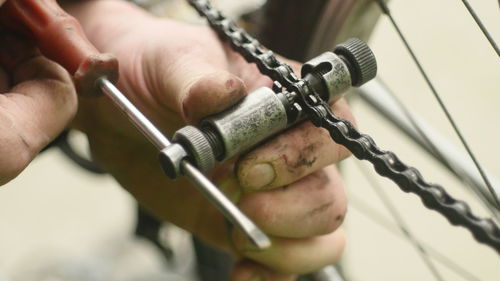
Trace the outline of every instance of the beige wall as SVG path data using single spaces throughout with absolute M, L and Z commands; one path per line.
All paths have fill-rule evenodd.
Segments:
M 499 178 L 500 168 L 496 159 L 500 154 L 497 149 L 500 139 L 498 129 L 500 98 L 500 66 L 498 58 L 465 9 L 461 1 L 448 0 L 444 1 L 423 0 L 419 1 L 393 0 L 391 6 L 394 15 L 443 98 L 484 166 Z M 351 204 L 347 224 L 350 240 L 346 256 L 348 267 L 355 280 L 435 280 L 409 244 L 384 230 L 367 218 L 357 209 L 355 204 Z M 460 265 L 468 269 L 482 280 L 498 280 L 500 276 L 500 261 L 498 255 L 486 247 L 478 244 L 466 230 L 451 226 L 439 215 L 424 208 L 416 196 L 403 193 L 396 186 L 384 179 L 379 178 L 379 182 L 395 203 L 413 231 L 423 240 L 451 257 Z M 379 61 L 380 75 L 405 103 L 458 143 L 443 115 L 387 19 L 382 19 L 376 29 L 371 44 Z M 413 145 L 406 143 L 407 139 L 386 126 L 386 122 L 361 103 L 355 102 L 354 109 L 362 130 L 373 136 L 382 148 L 393 150 L 405 161 L 418 168 L 429 181 L 441 183 L 456 197 L 470 201 L 472 197 L 460 188 L 461 183 L 451 177 Z M 390 218 L 367 181 L 363 180 L 353 160 L 347 162 L 347 186 L 353 202 L 359 198 L 380 210 Z M 500 41 L 500 20 L 498 3 L 494 1 L 471 1 L 479 14 L 496 39 Z M 445 280 L 466 280 L 439 265 Z M 487 214 L 474 203 L 476 213 Z

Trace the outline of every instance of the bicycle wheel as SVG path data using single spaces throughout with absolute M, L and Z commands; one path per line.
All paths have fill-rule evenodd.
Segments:
M 395 190 L 393 184 L 379 177 L 370 176 L 363 181 L 365 170 L 360 174 L 356 159 L 348 161 L 344 170 L 351 199 L 351 213 L 346 223 L 351 238 L 343 265 L 353 280 L 495 280 L 500 273 L 497 267 L 499 257 L 493 251 L 476 243 L 472 237 L 462 229 L 452 227 L 438 215 L 426 210 L 418 199 L 397 191 L 388 195 L 402 217 L 411 223 L 405 229 L 411 229 L 417 238 L 408 240 L 424 241 L 416 247 L 423 247 L 428 254 L 413 250 L 411 245 L 396 237 L 404 235 L 380 199 L 381 188 L 386 191 Z M 493 96 L 500 88 L 500 83 L 495 78 L 500 72 L 497 55 L 480 32 L 461 1 L 415 1 L 411 3 L 393 0 L 390 7 L 409 39 L 436 86 L 451 110 L 457 120 L 478 157 L 493 175 L 499 173 L 492 150 L 499 137 L 496 132 L 488 130 L 488 124 L 498 116 L 495 106 L 499 100 Z M 411 59 L 387 18 L 381 17 L 373 35 L 371 45 L 379 61 L 380 75 L 412 111 L 420 112 L 458 146 L 458 141 Z M 331 5 L 350 10 L 350 14 L 337 24 L 334 16 L 323 20 L 329 24 L 334 35 L 320 43 L 316 42 L 303 44 L 294 32 L 284 33 L 286 45 L 280 39 L 265 34 L 283 34 L 283 32 L 270 31 L 278 21 L 296 27 L 287 15 L 309 14 L 303 8 L 308 6 L 291 0 L 280 17 L 279 9 L 288 1 L 270 1 L 268 14 L 271 18 L 258 34 L 262 36 L 269 47 L 287 53 L 286 44 L 292 45 L 289 55 L 299 58 L 311 57 L 315 52 L 303 51 L 315 46 L 317 51 L 326 49 L 341 37 L 353 35 L 367 35 L 366 28 L 351 27 L 353 23 L 361 22 L 370 28 L 380 13 L 376 1 L 311 1 L 313 11 L 322 2 L 324 9 L 310 20 L 317 22 L 311 26 L 321 27 L 317 20 Z M 358 119 L 361 130 L 373 136 L 380 146 L 395 152 L 412 165 L 420 169 L 430 181 L 440 183 L 456 196 L 470 203 L 475 211 L 483 216 L 491 216 L 491 212 L 471 194 L 462 190 L 463 181 L 455 178 L 440 164 L 435 163 L 433 159 L 412 143 L 396 129 L 392 127 L 369 106 L 353 99 L 355 115 Z M 497 2 L 485 3 L 473 3 L 492 34 L 499 34 Z M 382 186 L 374 191 L 370 186 L 375 185 Z M 289 10 L 296 6 L 295 13 Z
M 393 12 L 406 32 L 415 49 L 419 51 L 419 56 L 452 111 L 459 114 L 454 115 L 483 164 L 495 175 L 499 174 L 498 166 L 494 162 L 495 155 L 490 148 L 499 140 L 497 133 L 486 131 L 488 120 L 494 120 L 498 114 L 493 105 L 499 101 L 493 95 L 500 87 L 498 80 L 493 78 L 500 73 L 498 58 L 468 14 L 460 1 L 433 1 L 420 1 L 412 3 L 393 1 Z M 401 193 L 391 192 L 392 201 L 396 204 L 406 220 L 411 220 L 410 227 L 418 238 L 452 259 L 460 270 L 466 269 L 468 273 L 451 269 L 431 258 L 441 278 L 432 273 L 408 243 L 405 247 L 397 242 L 389 250 L 381 254 L 383 248 L 374 249 L 378 254 L 366 259 L 367 255 L 351 254 L 346 257 L 357 262 L 364 259 L 368 268 L 374 259 L 385 261 L 379 267 L 385 264 L 399 264 L 400 259 L 413 266 L 395 267 L 367 278 L 360 276 L 362 280 L 378 280 L 381 275 L 387 280 L 397 280 L 404 276 L 404 280 L 496 280 L 500 273 L 498 266 L 498 255 L 475 242 L 470 235 L 461 230 L 450 226 L 440 218 L 418 206 L 420 202 Z M 404 48 L 387 19 L 383 18 L 373 38 L 373 46 L 380 62 L 382 76 L 408 107 L 420 113 L 454 141 L 459 147 L 458 141 Z M 434 182 L 438 182 L 458 197 L 474 205 L 474 210 L 484 216 L 491 216 L 475 198 L 458 187 L 463 183 L 449 175 L 443 167 L 434 164 L 430 157 L 413 151 L 420 151 L 411 144 L 403 146 L 396 139 L 394 130 L 372 129 L 373 113 L 369 117 L 360 122 L 367 133 L 372 134 L 383 146 L 396 151 L 403 158 L 409 160 Z M 488 12 L 488 3 L 475 3 L 485 20 L 496 17 Z M 349 225 L 354 239 L 358 231 L 354 223 Z M 364 238 L 367 242 L 364 247 L 359 243 L 352 242 L 356 247 L 368 248 L 371 243 Z M 493 11 L 498 8 L 497 3 L 491 2 L 489 8 Z M 371 109 L 356 110 L 360 117 Z M 378 226 L 373 226 L 371 235 L 375 239 Z M 360 205 L 355 212 L 366 213 Z M 362 198 L 366 200 L 369 196 L 364 192 Z M 490 24 L 489 27 L 498 27 L 498 17 L 497 24 Z M 427 15 L 425 21 L 421 21 L 422 15 Z M 382 182 L 384 188 L 388 188 L 386 183 Z M 365 225 L 369 223 L 357 222 Z M 469 93 L 478 93 L 473 96 Z

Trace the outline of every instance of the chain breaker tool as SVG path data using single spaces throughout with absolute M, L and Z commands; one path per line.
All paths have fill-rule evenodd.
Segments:
M 361 133 L 349 122 L 335 116 L 328 105 L 322 98 L 326 89 L 311 85 L 312 79 L 299 79 L 288 65 L 279 61 L 270 50 L 265 49 L 262 45 L 217 9 L 207 0 L 187 0 L 201 16 L 206 18 L 212 29 L 224 40 L 230 43 L 231 47 L 240 54 L 250 63 L 256 63 L 261 73 L 270 77 L 275 83 L 274 91 L 287 97 L 292 107 L 288 110 L 295 110 L 298 115 L 305 114 L 315 126 L 325 128 L 330 134 L 334 141 L 345 146 L 360 160 L 368 160 L 380 175 L 388 178 L 397 184 L 402 191 L 417 194 L 426 207 L 436 211 L 448 219 L 451 224 L 465 227 L 472 233 L 476 240 L 489 246 L 500 253 L 500 230 L 498 226 L 491 218 L 479 218 L 472 213 L 467 203 L 455 199 L 448 194 L 442 186 L 435 184 L 427 183 L 416 168 L 410 167 L 403 163 L 393 152 L 381 150 L 370 136 Z M 340 48 L 337 52 L 346 56 L 357 56 L 351 59 L 361 61 L 366 60 L 369 55 L 365 51 L 354 54 L 342 50 L 349 47 L 350 42 Z M 373 73 L 366 72 L 352 64 L 351 71 L 357 74 L 359 81 L 352 81 L 354 86 L 358 86 Z M 214 135 L 206 137 L 213 139 Z

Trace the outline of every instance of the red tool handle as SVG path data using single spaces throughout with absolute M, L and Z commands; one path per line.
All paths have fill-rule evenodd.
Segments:
M 101 54 L 89 41 L 86 37 L 81 26 L 76 19 L 68 14 L 59 6 L 55 0 L 9 0 L 1 7 L 2 20 L 10 26 L 19 30 L 26 32 L 34 38 L 40 51 L 48 58 L 55 61 L 60 64 L 73 75 L 79 94 L 84 95 L 97 95 L 101 91 L 95 87 L 95 81 L 99 78 L 105 76 L 113 82 L 117 80 L 118 76 L 118 63 L 115 57 L 109 54 Z

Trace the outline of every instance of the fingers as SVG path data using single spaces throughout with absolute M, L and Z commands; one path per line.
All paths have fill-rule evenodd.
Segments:
M 242 255 L 268 267 L 277 272 L 293 274 L 302 274 L 312 272 L 328 265 L 337 263 L 343 252 L 345 245 L 345 233 L 340 229 L 330 234 L 302 239 L 280 238 L 272 239 L 272 246 L 268 249 L 263 251 L 255 249 L 242 234 L 236 231 L 232 233 L 235 246 Z
M 317 128 L 308 121 L 274 138 L 246 155 L 239 161 L 237 169 L 237 175 L 241 185 L 247 192 L 269 189 L 286 185 L 299 179 L 330 164 L 339 162 L 350 154 L 348 150 L 344 147 L 335 143 L 329 134 L 325 129 Z M 353 117 L 345 101 L 341 99 L 331 107 L 336 115 L 344 119 L 353 121 Z
M 11 65 L 12 61 L 6 62 L 12 67 L 12 80 L 15 86 L 6 93 L 0 94 L 0 156 L 0 185 L 4 184 L 19 174 L 37 154 L 43 148 L 61 132 L 74 115 L 76 111 L 76 94 L 69 76 L 60 66 L 40 56 L 33 57 L 31 52 L 27 52 L 25 59 L 21 58 L 21 53 L 16 59 L 16 63 Z
M 249 260 L 244 260 L 237 263 L 234 267 L 230 277 L 230 281 L 292 281 L 296 280 L 296 275 L 278 273 L 271 270 L 266 267 L 256 263 Z
M 285 187 L 243 195 L 238 205 L 242 211 L 246 214 L 267 233 L 275 236 L 293 238 L 297 238 L 327 234 L 332 232 L 338 228 L 344 219 L 347 208 L 346 198 L 339 175 L 335 166 L 331 166 L 323 170 L 315 172 Z
M 342 230 L 338 229 L 345 217 L 347 205 L 341 179 L 335 166 L 331 165 L 323 170 L 315 172 L 285 187 L 245 194 L 241 198 L 238 205 L 261 229 L 272 237 L 272 245 L 269 249 L 262 251 L 256 249 L 239 231 L 233 230 L 232 235 L 233 246 L 239 254 L 260 264 L 258 268 L 245 266 L 234 280 L 243 280 L 249 276 L 260 275 L 264 276 L 270 280 L 278 280 L 291 278 L 291 274 L 298 274 L 307 273 L 330 264 L 336 264 L 343 251 L 345 240 Z M 288 273 L 284 275 L 267 275 L 266 267 L 271 272 Z

